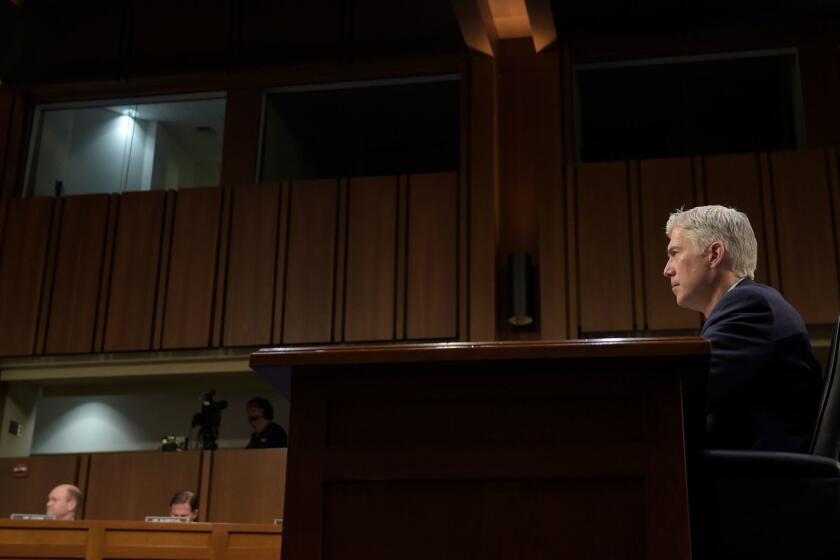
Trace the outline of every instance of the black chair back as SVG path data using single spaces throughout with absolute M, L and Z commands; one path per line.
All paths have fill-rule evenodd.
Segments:
M 838 348 L 840 344 L 840 315 L 833 330 L 826 367 L 824 374 L 824 386 L 814 431 L 811 440 L 811 454 L 832 458 L 836 461 L 840 455 L 840 382 L 838 378 L 838 369 L 840 369 L 840 352 Z

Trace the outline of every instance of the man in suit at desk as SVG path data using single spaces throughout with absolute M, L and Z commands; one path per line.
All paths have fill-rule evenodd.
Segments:
M 800 315 L 775 289 L 752 281 L 757 261 L 757 242 L 747 216 L 737 210 L 720 206 L 705 206 L 674 212 L 667 221 L 668 260 L 663 273 L 669 280 L 678 305 L 702 313 L 705 320 L 700 335 L 711 342 L 711 351 L 706 446 L 716 448 L 802 451 L 806 449 L 813 425 L 820 385 L 820 367 L 814 356 L 809 337 Z
M 60 484 L 51 490 L 48 496 L 46 507 L 46 514 L 55 515 L 57 520 L 75 520 L 76 513 L 80 509 L 82 501 L 82 494 L 79 488 L 70 484 Z

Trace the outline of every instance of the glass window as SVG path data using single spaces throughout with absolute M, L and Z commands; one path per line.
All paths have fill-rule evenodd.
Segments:
M 205 98 L 158 101 L 128 101 L 79 105 L 41 105 L 37 110 L 33 143 L 27 177 L 27 193 L 35 196 L 70 195 L 88 193 L 104 193 L 219 185 L 225 105 L 224 97 Z
M 602 161 L 792 149 L 800 145 L 803 134 L 798 67 L 795 53 L 733 55 L 720 59 L 686 58 L 663 61 L 633 61 L 624 63 L 581 66 L 576 68 L 578 154 L 581 161 Z
M 457 170 L 459 166 L 460 86 L 457 75 L 436 77 L 281 88 L 268 93 L 266 97 L 260 177 L 264 181 L 384 175 Z

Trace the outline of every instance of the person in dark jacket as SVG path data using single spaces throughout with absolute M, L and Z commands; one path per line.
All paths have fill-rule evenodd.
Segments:
M 737 210 L 720 206 L 705 206 L 674 212 L 667 221 L 668 259 L 664 274 L 669 280 L 678 305 L 702 313 L 706 320 L 700 334 L 711 342 L 711 355 L 707 418 L 707 447 L 734 449 L 755 449 L 799 452 L 807 449 L 814 422 L 821 382 L 820 367 L 814 355 L 808 334 L 800 315 L 775 289 L 752 281 L 757 261 L 757 242 L 747 216 Z
M 271 448 L 282 448 L 287 447 L 287 435 L 284 429 L 278 424 L 273 421 L 274 415 L 272 404 L 266 399 L 261 397 L 254 397 L 248 401 L 246 408 L 248 420 L 254 430 L 246 449 Z

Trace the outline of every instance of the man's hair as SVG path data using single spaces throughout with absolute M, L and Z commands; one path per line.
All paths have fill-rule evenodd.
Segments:
M 260 397 L 254 397 L 247 402 L 247 407 L 252 407 L 261 409 L 263 415 L 265 419 L 269 420 L 273 420 L 274 413 L 273 408 L 271 404 L 267 399 Z
M 67 490 L 68 497 L 76 502 L 76 512 L 82 511 L 81 510 L 83 499 L 83 495 L 81 491 L 77 486 L 73 485 L 68 485 Z
M 706 252 L 714 241 L 721 242 L 730 256 L 732 269 L 736 276 L 753 278 L 757 262 L 757 241 L 747 216 L 738 210 L 718 205 L 694 207 L 688 210 L 679 209 L 671 214 L 665 227 L 666 234 L 670 240 L 674 228 L 682 228 L 701 254 Z
M 170 501 L 169 506 L 171 507 L 178 504 L 189 504 L 192 511 L 197 511 L 199 508 L 199 500 L 197 495 L 191 491 L 182 491 L 175 494 Z

